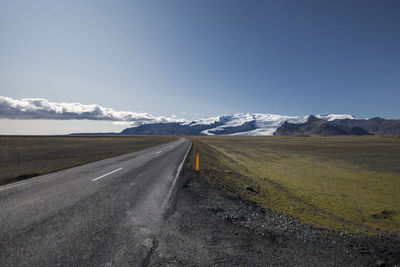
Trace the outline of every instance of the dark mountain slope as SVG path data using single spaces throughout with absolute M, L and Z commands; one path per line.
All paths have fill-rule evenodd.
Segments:
M 372 134 L 379 135 L 391 135 L 400 134 L 400 120 L 386 119 L 377 117 L 366 120 L 360 119 L 352 120 L 348 119 L 336 120 L 332 121 L 332 123 L 340 127 L 359 127 L 364 129 Z
M 339 125 L 334 122 L 339 120 L 332 121 L 328 121 L 321 119 L 314 117 L 316 116 L 311 115 L 305 123 L 295 124 L 284 122 L 283 125 L 278 128 L 274 134 L 278 136 L 283 135 L 299 135 L 304 134 L 327 135 L 367 135 L 371 133 L 362 128 L 358 126 L 352 126 L 349 122 L 349 125 Z

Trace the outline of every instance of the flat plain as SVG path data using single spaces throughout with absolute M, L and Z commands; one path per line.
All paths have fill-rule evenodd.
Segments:
M 299 219 L 307 223 L 324 228 L 352 233 L 367 233 L 374 234 L 386 232 L 400 233 L 400 137 L 390 137 L 366 136 L 361 137 L 351 136 L 332 137 L 316 136 L 301 136 L 297 137 L 190 137 L 193 142 L 193 153 L 190 164 L 194 165 L 194 154 L 200 153 L 200 166 L 199 175 L 210 183 L 233 195 L 253 202 L 264 208 Z
M 171 136 L 0 136 L 0 185 L 9 183 L 52 172 L 115 156 L 138 151 L 172 141 L 177 139 L 177 137 Z

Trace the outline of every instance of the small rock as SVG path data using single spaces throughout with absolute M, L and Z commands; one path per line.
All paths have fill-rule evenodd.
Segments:
M 376 266 L 381 267 L 387 266 L 386 265 L 386 264 L 383 260 L 379 260 L 376 262 Z
M 247 185 L 246 184 L 245 189 L 250 191 L 255 192 L 255 189 L 251 186 Z

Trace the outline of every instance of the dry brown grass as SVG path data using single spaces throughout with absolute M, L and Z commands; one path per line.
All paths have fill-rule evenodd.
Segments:
M 172 141 L 177 139 L 177 137 L 171 136 L 0 136 L 0 185 L 28 178 L 95 161 L 123 154 L 137 151 Z

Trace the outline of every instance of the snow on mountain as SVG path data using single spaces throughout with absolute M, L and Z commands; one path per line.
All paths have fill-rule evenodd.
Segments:
M 190 125 L 192 126 L 199 125 L 210 125 L 215 123 L 219 121 L 220 121 L 221 116 L 220 118 L 220 116 L 216 117 L 209 117 L 197 120 L 198 121 L 194 121 L 196 122 Z
M 207 135 L 218 135 L 218 132 L 222 132 L 230 128 L 243 126 L 247 123 L 255 122 L 255 126 L 254 129 L 247 131 L 240 131 L 227 134 L 228 135 L 245 136 L 272 135 L 285 121 L 298 124 L 306 122 L 309 116 L 287 116 L 271 114 L 249 113 L 237 113 L 239 114 L 234 114 L 217 117 L 208 118 L 195 121 L 189 126 L 200 125 L 211 125 L 215 123 L 220 124 L 216 127 L 204 130 L 200 133 Z M 337 119 L 354 119 L 353 116 L 345 114 L 327 114 L 323 115 L 317 115 L 315 117 L 330 121 Z
M 317 118 L 323 119 L 329 121 L 335 120 L 338 119 L 355 119 L 355 117 L 351 115 L 345 114 L 325 114 L 323 115 L 316 115 Z
M 253 136 L 262 135 L 273 135 L 273 134 L 276 130 L 278 128 L 286 121 L 293 123 L 303 123 L 307 120 L 308 116 L 286 116 L 271 114 L 260 114 L 256 113 L 258 114 L 253 114 L 256 124 L 257 129 L 251 131 L 245 132 L 240 132 L 233 135 L 249 135 Z
M 201 133 L 208 135 L 215 135 L 215 134 L 211 132 L 216 132 L 221 131 L 229 127 L 237 127 L 242 125 L 246 123 L 246 122 L 250 122 L 254 120 L 254 118 L 252 114 L 248 113 L 239 113 L 237 114 L 233 114 L 229 115 L 221 116 L 217 122 L 221 122 L 223 125 L 213 128 L 202 131 Z

